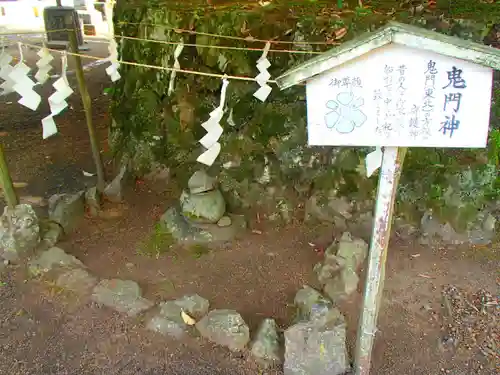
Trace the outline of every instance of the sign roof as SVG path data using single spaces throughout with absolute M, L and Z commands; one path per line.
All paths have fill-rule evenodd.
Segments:
M 366 33 L 296 67 L 286 72 L 276 79 L 280 88 L 285 89 L 361 56 L 381 47 L 392 43 L 424 50 L 451 57 L 460 59 L 495 69 L 500 70 L 500 50 L 489 46 L 432 31 L 422 28 L 396 22 L 389 22 L 387 25 L 376 31 Z

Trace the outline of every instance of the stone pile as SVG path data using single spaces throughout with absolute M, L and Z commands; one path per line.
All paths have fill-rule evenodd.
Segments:
M 171 233 L 174 239 L 180 242 L 199 243 L 206 243 L 216 241 L 227 241 L 232 239 L 240 232 L 246 228 L 246 222 L 243 216 L 239 215 L 234 215 L 226 213 L 226 203 L 221 191 L 218 187 L 215 179 L 206 174 L 206 172 L 200 170 L 194 173 L 188 181 L 188 189 L 183 191 L 180 197 L 178 206 L 170 207 L 161 218 L 161 223 L 164 229 Z
M 296 323 L 287 329 L 284 334 L 285 344 L 284 375 L 304 375 L 308 374 L 321 375 L 338 375 L 346 373 L 349 369 L 349 361 L 346 346 L 346 325 L 344 317 L 336 307 L 318 291 L 308 286 L 304 286 L 296 295 L 294 302 L 297 308 Z
M 359 281 L 358 270 L 368 254 L 368 245 L 361 239 L 353 239 L 349 233 L 345 232 L 339 241 L 334 243 L 328 247 L 325 253 L 323 262 L 318 263 L 314 268 L 319 282 L 322 286 L 325 293 L 336 303 L 346 298 L 357 289 Z

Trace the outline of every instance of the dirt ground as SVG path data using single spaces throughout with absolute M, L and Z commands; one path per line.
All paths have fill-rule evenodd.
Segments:
M 211 308 L 231 308 L 240 312 L 253 330 L 264 317 L 274 317 L 284 330 L 292 319 L 294 293 L 304 284 L 316 285 L 312 267 L 322 258 L 313 249 L 327 247 L 337 234 L 329 226 L 310 227 L 300 224 L 281 227 L 251 219 L 249 232 L 233 242 L 201 254 L 188 249 L 175 248 L 157 258 L 145 255 L 140 250 L 158 218 L 176 197 L 140 181 L 130 183 L 124 205 L 112 207 L 114 214 L 106 219 L 85 218 L 78 229 L 57 245 L 84 262 L 94 274 L 103 278 L 118 277 L 137 281 L 147 297 L 157 302 L 194 292 L 210 300 Z M 394 236 L 390 245 L 384 295 L 373 357 L 372 375 L 497 374 L 500 367 L 499 334 L 500 250 L 498 245 L 484 248 L 433 248 L 407 242 Z M 169 340 L 145 330 L 140 319 L 130 319 L 67 293 L 46 282 L 27 278 L 21 266 L 2 276 L 0 287 L 0 374 L 107 374 L 173 375 L 258 374 L 259 370 L 246 354 L 236 355 L 196 338 L 182 342 Z M 57 192 L 73 192 L 96 183 L 92 178 L 84 176 L 83 171 L 94 172 L 83 111 L 78 94 L 69 98 L 71 109 L 56 118 L 60 134 L 42 141 L 40 121 L 48 112 L 46 103 L 35 113 L 17 104 L 15 95 L 0 98 L 0 133 L 14 180 L 27 183 L 17 191 L 24 201 L 38 202 Z M 87 72 L 87 80 L 93 101 L 94 115 L 108 171 L 112 169 L 107 151 L 108 99 L 102 92 L 110 83 L 102 65 Z M 348 321 L 348 343 L 352 353 L 361 299 L 361 284 L 357 293 L 341 307 Z M 460 291 L 465 308 L 459 308 L 448 286 Z M 92 44 L 89 53 L 104 56 L 103 45 Z M 42 90 L 46 95 L 52 89 L 46 84 Z M 451 308 L 453 317 L 445 316 Z M 76 90 L 74 76 L 70 81 Z

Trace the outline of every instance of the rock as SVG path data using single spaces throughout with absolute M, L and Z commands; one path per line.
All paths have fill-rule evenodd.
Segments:
M 36 276 L 45 273 L 49 272 L 57 268 L 83 268 L 85 267 L 82 262 L 75 257 L 66 253 L 61 249 L 57 247 L 53 247 L 37 255 L 39 256 L 32 260 L 28 264 L 28 268 L 31 274 Z
M 169 336 L 174 338 L 179 339 L 183 338 L 187 333 L 188 326 L 182 321 L 178 322 L 164 317 L 160 315 L 154 315 L 149 321 L 145 327 L 150 330 L 161 334 L 165 336 Z
M 202 243 L 203 244 L 215 242 L 222 242 L 231 240 L 246 229 L 246 221 L 244 216 L 240 215 L 230 215 L 231 225 L 226 227 L 221 227 L 216 224 L 205 224 L 193 223 L 189 221 L 181 214 L 179 209 L 174 206 L 167 210 L 160 220 L 161 225 L 167 232 L 171 233 L 172 237 L 178 242 L 188 244 Z
M 64 233 L 62 226 L 55 222 L 50 221 L 44 225 L 41 235 L 42 241 L 47 249 L 55 246 L 60 239 Z
M 372 212 L 363 212 L 358 215 L 351 220 L 349 222 L 347 226 L 349 231 L 356 236 L 357 236 L 368 242 L 370 242 L 371 237 L 373 228 L 373 216 Z
M 313 269 L 317 276 L 319 283 L 323 286 L 330 280 L 336 277 L 342 268 L 340 264 L 331 262 L 327 260 L 323 263 L 318 263 Z
M 354 292 L 357 288 L 359 282 L 359 278 L 356 272 L 350 268 L 345 268 L 340 271 L 339 275 L 332 279 L 327 281 L 324 287 L 324 292 L 330 297 L 332 301 L 337 302 L 347 297 Z
M 135 316 L 153 306 L 152 302 L 142 297 L 142 293 L 139 285 L 135 282 L 130 280 L 110 279 L 104 279 L 93 289 L 92 299 L 93 301 L 111 308 L 119 312 L 124 313 L 131 317 Z
M 217 223 L 223 216 L 226 209 L 226 205 L 222 193 L 217 189 L 212 191 L 196 194 L 190 194 L 184 191 L 180 198 L 182 213 L 186 218 L 192 222 L 199 223 Z
M 437 241 L 441 241 L 448 244 L 459 245 L 467 242 L 467 235 L 457 233 L 449 223 L 441 223 L 433 214 L 431 210 L 427 210 L 423 215 L 421 221 L 421 227 L 420 227 L 422 235 L 420 242 L 423 244 L 431 244 Z
M 318 291 L 306 285 L 304 285 L 297 293 L 294 300 L 294 303 L 297 308 L 297 314 L 295 320 L 296 322 L 307 321 L 312 321 L 329 319 L 329 316 L 333 306 L 332 302 L 327 299 Z
M 364 261 L 367 256 L 368 252 L 368 244 L 361 239 L 353 239 L 350 233 L 344 232 L 339 242 L 336 257 L 341 259 L 346 268 L 349 268 L 355 271 L 359 268 Z
M 338 319 L 329 321 L 324 324 L 318 324 L 314 322 L 303 322 L 293 325 L 285 331 L 285 350 L 284 375 L 338 375 L 346 373 L 349 369 L 349 362 L 346 347 L 346 327 L 345 322 L 341 314 Z
M 228 227 L 230 226 L 232 222 L 230 217 L 228 216 L 223 216 L 217 223 L 218 226 L 221 227 Z
M 56 285 L 62 288 L 64 288 L 80 294 L 88 294 L 97 283 L 97 278 L 92 275 L 84 269 L 76 268 L 63 273 L 58 277 L 56 281 Z
M 84 199 L 84 192 L 82 191 L 75 194 L 56 194 L 49 199 L 49 219 L 61 225 L 65 233 L 71 232 L 77 225 L 80 219 L 84 217 L 85 210 Z
M 212 235 L 208 232 L 196 227 L 189 223 L 181 213 L 178 207 L 175 206 L 170 208 L 164 213 L 160 219 L 160 223 L 163 229 L 172 235 L 172 236 L 177 242 L 188 243 L 208 243 L 212 241 Z
M 282 361 L 280 343 L 278 332 L 278 328 L 274 319 L 267 318 L 262 322 L 257 332 L 256 337 L 251 346 L 251 353 L 256 359 L 258 363 L 264 367 L 272 367 L 283 362 Z
M 202 170 L 198 170 L 192 175 L 188 181 L 188 187 L 191 194 L 197 194 L 213 190 L 215 189 L 216 182 L 215 178 L 209 176 L 206 172 Z
M 200 318 L 208 312 L 209 306 L 209 301 L 196 294 L 192 295 L 187 295 L 177 300 L 164 302 L 161 306 L 160 312 L 150 320 L 146 327 L 153 331 L 179 339 L 189 332 L 189 328 L 181 316 L 181 312 L 183 311 L 192 317 Z
M 249 341 L 249 328 L 239 313 L 233 310 L 213 310 L 195 325 L 202 336 L 216 344 L 228 347 L 232 351 L 240 351 L 245 348 Z
M 352 206 L 345 197 L 336 197 L 334 191 L 330 191 L 326 196 L 315 194 L 310 197 L 306 204 L 306 218 L 314 218 L 320 221 L 323 221 L 341 225 L 346 218 L 348 220 L 352 218 Z
M 21 204 L 13 208 L 5 207 L 3 215 L 0 218 L 0 257 L 12 262 L 16 262 L 25 257 L 31 254 L 38 244 L 40 240 L 39 236 L 40 232 L 39 221 L 34 211 L 30 205 Z
M 183 337 L 187 333 L 188 327 L 183 320 L 181 315 L 182 309 L 175 301 L 168 301 L 161 304 L 160 312 L 151 319 L 147 325 L 146 328 L 164 335 L 167 335 L 179 339 Z
M 99 216 L 98 215 L 98 214 L 101 208 L 101 198 L 99 192 L 97 191 L 97 187 L 92 187 L 86 191 L 85 194 L 85 203 L 89 214 L 93 217 Z
M 191 295 L 186 295 L 181 298 L 174 301 L 176 305 L 183 309 L 187 313 L 192 317 L 197 319 L 201 318 L 208 313 L 209 307 L 209 301 L 202 297 L 196 294 Z
M 123 199 L 123 186 L 126 170 L 127 172 L 127 162 L 123 162 L 119 172 L 117 176 L 113 179 L 111 183 L 106 186 L 103 193 L 109 201 L 117 203 L 121 202 Z

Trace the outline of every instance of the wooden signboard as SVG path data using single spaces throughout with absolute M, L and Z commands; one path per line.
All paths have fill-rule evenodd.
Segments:
M 77 39 L 79 47 L 83 45 L 83 36 L 77 12 L 73 7 L 63 7 L 54 6 L 44 8 L 44 18 L 45 28 L 47 32 L 47 38 L 49 47 L 66 47 L 69 43 L 69 35 L 67 30 L 77 29 Z M 66 24 L 67 15 L 72 15 L 73 24 Z
M 407 147 L 486 147 L 489 123 L 492 82 L 492 69 L 466 61 L 413 48 L 390 44 L 310 80 L 307 85 L 308 139 L 311 146 L 384 146 Z

